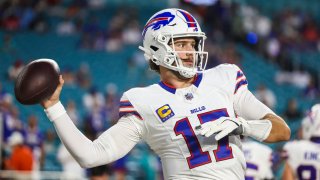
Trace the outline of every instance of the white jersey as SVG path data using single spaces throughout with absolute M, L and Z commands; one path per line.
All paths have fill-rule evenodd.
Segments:
M 320 178 L 320 140 L 319 137 L 317 143 L 305 140 L 302 140 L 289 142 L 284 146 L 284 150 L 286 153 L 287 157 L 287 161 L 290 166 L 294 172 L 296 179 L 306 179 L 319 180 Z
M 235 117 L 238 115 L 247 119 L 260 119 L 269 112 L 272 113 L 270 109 L 260 103 L 258 107 L 253 107 L 249 104 L 257 104 L 256 99 L 252 96 L 248 99 L 245 94 L 250 93 L 247 88 L 247 81 L 243 73 L 237 66 L 224 64 L 206 71 L 202 74 L 198 74 L 194 81 L 193 85 L 187 88 L 177 89 L 171 87 L 162 82 L 143 88 L 134 88 L 124 93 L 120 103 L 120 116 L 127 116 L 132 114 L 136 117 L 135 123 L 140 132 L 141 138 L 146 141 L 151 148 L 160 156 L 162 164 L 165 179 L 244 179 L 246 166 L 245 159 L 241 149 L 241 142 L 238 136 L 228 136 L 217 142 L 211 137 L 205 138 L 199 134 L 195 127 L 201 124 L 209 121 L 213 121 L 221 117 Z
M 271 179 L 273 178 L 272 167 L 272 149 L 269 147 L 256 141 L 246 140 L 245 142 L 244 140 L 242 146 L 246 161 L 247 166 L 246 173 L 246 179 L 254 180 L 267 179 Z

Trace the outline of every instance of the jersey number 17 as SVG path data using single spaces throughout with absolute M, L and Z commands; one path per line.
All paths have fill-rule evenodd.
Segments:
M 182 135 L 187 145 L 190 155 L 187 159 L 188 163 L 190 169 L 206 164 L 211 163 L 212 161 L 208 151 L 203 151 L 188 118 L 184 118 L 176 122 L 174 129 L 176 135 Z M 233 158 L 232 149 L 229 145 L 228 135 L 227 136 L 218 141 L 217 149 L 213 151 L 215 158 L 216 162 L 217 162 Z M 198 118 L 201 124 L 219 119 L 221 117 L 229 117 L 226 109 L 220 109 L 216 110 L 198 114 Z

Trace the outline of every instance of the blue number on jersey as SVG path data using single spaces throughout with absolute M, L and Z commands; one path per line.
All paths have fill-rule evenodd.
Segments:
M 259 166 L 252 163 L 247 162 L 246 165 L 247 163 L 247 169 L 251 169 L 257 171 L 258 171 L 259 168 L 257 167 Z M 247 176 L 246 174 L 245 179 L 246 180 L 254 180 L 254 177 L 250 176 Z
M 187 157 L 188 164 L 190 169 L 206 164 L 213 162 L 210 157 L 208 152 L 203 152 L 201 148 L 200 144 L 196 136 L 190 123 L 188 118 L 184 118 L 176 122 L 174 129 L 175 133 L 177 136 L 181 134 L 184 138 L 190 152 L 191 156 Z M 231 147 L 229 146 L 228 137 L 226 137 L 218 141 L 217 149 L 213 151 L 217 162 L 233 158 L 232 151 Z M 199 120 L 201 124 L 218 119 L 221 117 L 227 117 L 229 116 L 226 109 L 219 109 L 217 110 L 211 111 L 199 114 L 198 115 Z
M 176 122 L 175 128 L 174 128 L 176 135 L 180 135 L 180 134 L 184 137 L 185 141 L 187 144 L 189 151 L 191 155 L 190 157 L 187 157 L 188 164 L 190 169 L 191 169 L 195 167 L 203 165 L 211 162 L 211 160 L 208 152 L 203 152 L 201 148 L 200 144 L 194 132 L 188 119 L 187 117 Z
M 302 180 L 302 179 L 306 179 L 303 176 L 303 172 L 305 171 L 309 171 L 310 173 L 310 177 L 306 178 L 312 180 L 316 180 L 316 175 L 317 171 L 315 167 L 311 165 L 301 165 L 299 166 L 298 166 L 297 170 L 298 178 Z

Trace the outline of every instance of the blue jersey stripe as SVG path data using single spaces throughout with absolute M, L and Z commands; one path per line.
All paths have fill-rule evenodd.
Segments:
M 202 79 L 203 75 L 202 73 L 198 73 L 194 82 L 193 83 L 197 88 L 199 86 Z
M 131 107 L 129 106 L 133 107 L 133 105 L 128 101 L 120 101 L 120 108 L 123 107 Z
M 126 111 L 124 112 L 120 112 L 119 115 L 120 118 L 126 115 L 130 115 L 130 114 L 134 115 L 140 119 L 143 120 L 142 116 L 136 111 Z
M 164 89 L 173 94 L 175 94 L 176 90 L 176 88 L 171 87 L 167 85 L 163 82 L 161 82 L 163 81 L 159 82 L 159 85 Z
M 235 79 L 238 79 L 244 76 L 244 74 L 240 71 L 238 71 L 237 74 L 237 78 Z
M 169 92 L 173 94 L 175 94 L 176 90 L 176 88 L 170 86 L 161 81 L 161 82 L 158 83 L 162 88 Z M 197 87 L 199 87 L 200 84 L 202 80 L 203 76 L 203 74 L 202 73 L 198 73 L 194 78 L 194 80 L 193 84 Z
M 243 79 L 237 83 L 235 88 L 234 95 L 236 93 L 241 86 L 248 84 L 247 80 L 245 79 Z
M 246 163 L 247 165 L 247 169 L 251 169 L 258 170 L 258 166 L 254 164 L 246 162 L 248 163 Z

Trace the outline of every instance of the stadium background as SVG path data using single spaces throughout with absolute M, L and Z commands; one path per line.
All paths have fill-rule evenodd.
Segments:
M 32 60 L 40 58 L 49 58 L 57 60 L 66 82 L 62 94 L 62 101 L 76 120 L 77 125 L 88 137 L 93 138 L 117 121 L 118 102 L 122 93 L 130 88 L 158 82 L 158 76 L 149 70 L 141 52 L 136 47 L 141 44 L 141 30 L 150 16 L 162 8 L 179 7 L 187 10 L 197 18 L 207 35 L 206 48 L 209 53 L 208 69 L 222 63 L 233 63 L 239 65 L 246 75 L 249 83 L 249 89 L 276 112 L 283 116 L 292 129 L 292 139 L 295 139 L 302 118 L 308 108 L 319 100 L 320 30 L 320 2 L 316 0 L 303 1 L 299 0 L 277 0 L 265 1 L 243 0 L 195 0 L 173 1 L 153 0 L 147 1 L 119 0 L 0 0 L 0 118 L 3 129 L 2 160 L 8 155 L 6 147 L 7 138 L 13 130 L 27 131 L 30 127 L 30 121 L 35 121 L 42 137 L 32 145 L 44 150 L 42 163 L 39 164 L 39 169 L 45 175 L 44 179 L 59 177 L 63 167 L 57 158 L 57 151 L 60 143 L 52 125 L 47 119 L 40 105 L 30 106 L 23 106 L 17 103 L 13 93 L 14 79 L 23 66 Z M 139 144 L 131 153 L 119 162 L 104 167 L 111 177 L 115 179 L 121 176 L 127 179 L 155 179 L 161 177 L 161 171 L 158 160 L 145 144 Z M 283 164 L 280 151 L 283 143 L 269 145 L 276 153 L 274 159 L 274 169 L 277 179 L 280 177 Z M 6 174 L 4 170 L 0 174 Z

